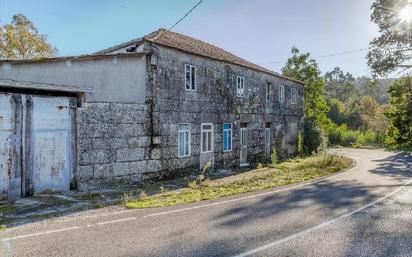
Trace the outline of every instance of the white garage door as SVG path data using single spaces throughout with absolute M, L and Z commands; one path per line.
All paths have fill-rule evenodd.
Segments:
M 71 97 L 57 97 L 7 93 L 0 93 L 0 198 L 17 198 L 21 196 L 31 195 L 45 190 L 62 191 L 69 190 L 71 177 L 73 172 L 74 164 L 72 132 L 72 117 L 73 113 L 70 108 Z
M 33 97 L 32 123 L 34 167 L 34 192 L 40 192 L 44 190 L 62 191 L 69 190 L 70 182 L 70 145 L 71 128 L 70 120 L 70 102 L 68 98 L 60 97 Z

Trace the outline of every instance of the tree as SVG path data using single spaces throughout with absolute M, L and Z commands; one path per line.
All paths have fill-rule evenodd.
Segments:
M 47 42 L 47 37 L 39 33 L 37 29 L 32 22 L 27 19 L 28 18 L 21 14 L 14 15 L 10 24 L 6 24 L 0 27 L 0 58 L 30 58 L 50 56 L 57 54 L 57 50 L 51 44 Z
M 345 73 L 338 67 L 331 71 L 326 73 L 324 77 L 325 83 L 325 92 L 328 97 L 334 98 L 347 103 L 353 100 L 358 97 L 359 93 L 357 89 L 354 85 L 355 80 L 351 73 Z
M 370 50 L 367 56 L 368 64 L 377 75 L 385 75 L 401 67 L 411 68 L 412 66 L 404 63 L 412 59 L 412 26 L 407 21 L 403 20 L 400 14 L 401 10 L 412 3 L 408 3 L 408 0 L 376 0 L 372 5 L 372 11 L 371 20 L 378 25 L 379 29 L 380 35 L 372 40 L 370 44 Z
M 389 91 L 390 95 L 390 102 L 391 106 L 386 114 L 390 121 L 390 126 L 388 130 L 387 137 L 387 142 L 393 145 L 399 145 L 401 146 L 412 145 L 412 77 L 404 78 L 398 80 L 391 86 Z
M 330 126 L 331 122 L 327 117 L 328 107 L 326 104 L 324 97 L 324 82 L 321 76 L 321 73 L 315 60 L 310 58 L 309 53 L 301 54 L 297 48 L 293 47 L 292 50 L 292 57 L 289 58 L 286 64 L 282 69 L 283 75 L 299 80 L 305 83 L 305 100 L 304 107 L 306 119 L 312 118 L 324 129 L 329 126 Z
M 328 107 L 329 105 L 329 110 L 327 114 L 328 118 L 331 119 L 332 122 L 337 125 L 340 125 L 347 122 L 346 107 L 344 103 L 337 99 L 333 98 L 328 98 L 327 101 Z
M 327 141 L 325 134 L 325 132 L 332 124 L 331 120 L 327 117 L 328 107 L 326 104 L 324 97 L 324 82 L 320 74 L 321 74 L 316 61 L 313 59 L 309 58 L 309 53 L 301 54 L 298 49 L 294 47 L 292 50 L 292 57 L 289 58 L 282 70 L 283 75 L 299 80 L 305 83 L 305 100 L 304 107 L 305 117 L 303 141 L 304 145 L 303 147 L 305 152 L 309 154 L 321 151 L 325 148 Z
M 362 122 L 361 129 L 365 131 L 370 130 L 384 132 L 388 124 L 386 117 L 384 115 L 383 107 L 377 103 L 375 99 L 369 96 L 365 96 L 361 98 L 358 104 L 358 111 L 360 115 Z

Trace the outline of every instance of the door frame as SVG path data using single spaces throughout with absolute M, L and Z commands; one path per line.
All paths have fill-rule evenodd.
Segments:
M 247 160 L 248 141 L 248 128 L 246 127 L 241 127 L 240 130 L 240 139 L 239 137 L 240 145 L 240 167 L 244 167 L 249 166 L 249 164 Z M 247 152 L 244 154 L 246 154 L 244 162 L 242 164 L 243 151 Z
M 270 127 L 266 127 L 264 130 L 264 139 L 265 145 L 264 143 L 265 149 L 265 154 L 269 156 L 270 156 L 271 152 L 271 129 Z

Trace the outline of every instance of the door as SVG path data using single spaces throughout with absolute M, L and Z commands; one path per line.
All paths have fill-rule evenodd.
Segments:
M 46 190 L 61 191 L 69 190 L 70 185 L 71 143 L 71 133 L 70 102 L 69 98 L 61 97 L 46 97 L 32 96 L 32 140 L 33 146 L 32 150 L 33 170 L 33 183 L 34 193 Z
M 245 128 L 240 128 L 240 167 L 247 166 L 250 164 L 247 162 L 247 142 L 248 134 L 247 127 L 243 127 Z
M 265 144 L 265 153 L 266 155 L 270 155 L 271 151 L 271 142 L 270 144 L 271 139 L 270 132 L 271 132 L 270 128 L 265 128 L 264 134 Z
M 29 195 L 46 190 L 61 191 L 69 190 L 75 162 L 73 149 L 74 145 L 72 138 L 72 120 L 74 120 L 74 112 L 70 110 L 70 102 L 75 99 L 68 97 L 33 96 L 28 94 L 6 93 L 0 93 L 0 199 L 14 199 Z
M 8 198 L 9 180 L 11 173 L 11 163 L 12 151 L 10 142 L 12 135 L 12 112 L 10 95 L 4 94 L 0 94 L 0 200 Z
M 0 199 L 13 199 L 20 198 L 22 193 L 22 181 L 21 177 L 22 173 L 21 167 L 22 163 L 22 139 L 21 135 L 22 129 L 22 112 L 21 95 L 18 94 L 0 93 Z

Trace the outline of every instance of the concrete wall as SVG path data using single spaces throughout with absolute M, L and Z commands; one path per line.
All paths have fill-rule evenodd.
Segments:
M 218 61 L 180 52 L 173 49 L 158 46 L 148 50 L 153 50 L 157 60 L 157 65 L 149 68 L 148 75 L 153 81 L 153 135 L 160 135 L 161 141 L 160 145 L 162 169 L 163 173 L 193 173 L 202 167 L 202 155 L 200 151 L 200 137 L 201 123 L 214 123 L 214 162 L 216 168 L 238 168 L 240 159 L 239 133 L 241 123 L 247 123 L 249 132 L 248 141 L 248 161 L 252 163 L 259 162 L 269 157 L 264 155 L 264 126 L 265 122 L 271 122 L 271 148 L 277 148 L 282 155 L 294 154 L 296 141 L 296 135 L 291 135 L 289 123 L 296 123 L 298 131 L 303 131 L 303 85 L 267 74 Z M 178 158 L 177 145 L 177 127 L 178 123 L 191 123 L 191 156 L 187 158 Z M 193 92 L 185 90 L 184 79 L 184 63 L 196 66 L 197 90 Z M 223 123 L 233 123 L 233 150 L 229 152 L 223 152 L 222 138 L 223 134 Z M 245 80 L 245 98 L 236 98 L 236 76 L 243 76 Z M 279 85 L 285 85 L 285 99 L 283 103 L 279 102 Z M 298 100 L 296 104 L 291 103 L 291 88 L 298 89 Z M 270 86 L 270 101 L 266 103 L 266 86 L 269 82 Z
M 57 60 L 38 62 L 18 62 L 12 63 L 4 61 L 0 63 L 0 79 L 6 79 L 63 85 L 76 86 L 90 88 L 94 92 L 86 94 L 86 102 L 106 102 L 129 103 L 143 103 L 145 99 L 146 73 L 146 56 L 109 56 L 103 58 L 87 59 Z

